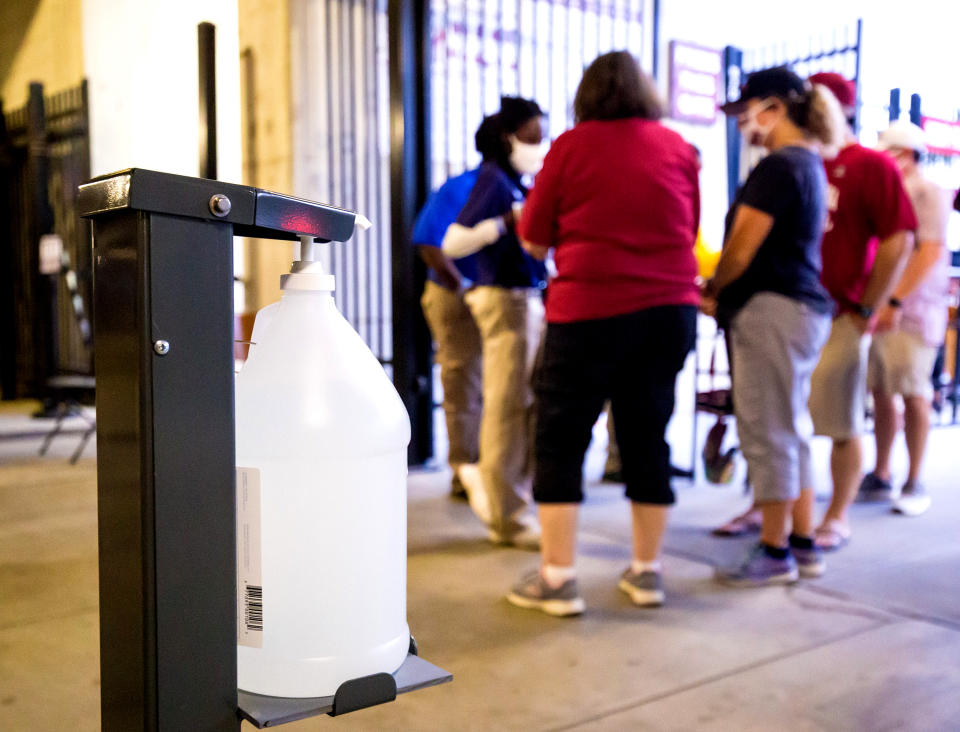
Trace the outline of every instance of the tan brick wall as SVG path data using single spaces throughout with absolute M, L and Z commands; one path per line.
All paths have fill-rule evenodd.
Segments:
M 6 111 L 21 107 L 27 100 L 29 82 L 42 82 L 48 95 L 79 84 L 84 75 L 81 0 L 0 0 L 0 92 Z
M 289 0 L 239 0 L 239 21 L 243 106 L 242 124 L 244 157 L 243 170 L 245 184 L 289 194 L 293 187 L 293 160 Z M 284 242 L 251 240 L 246 245 L 247 310 L 257 309 L 280 298 L 279 279 L 281 274 L 289 271 L 292 247 Z

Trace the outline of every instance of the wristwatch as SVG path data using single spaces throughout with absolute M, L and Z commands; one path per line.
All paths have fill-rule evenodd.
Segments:
M 857 303 L 854 307 L 856 313 L 861 317 L 868 320 L 874 315 L 874 308 L 872 307 Z
M 893 308 L 900 308 L 903 304 L 901 300 L 897 297 L 891 296 L 888 301 L 889 306 Z

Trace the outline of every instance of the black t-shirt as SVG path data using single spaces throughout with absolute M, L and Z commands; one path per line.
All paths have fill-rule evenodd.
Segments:
M 727 325 L 737 312 L 758 292 L 774 292 L 805 303 L 818 312 L 829 313 L 833 311 L 833 302 L 820 280 L 822 264 L 821 244 L 827 211 L 826 200 L 827 181 L 822 161 L 816 153 L 804 147 L 784 147 L 765 157 L 754 169 L 737 195 L 726 219 L 725 239 L 729 234 L 738 206 L 743 203 L 774 217 L 773 227 L 744 274 L 720 292 L 718 303 L 721 323 Z

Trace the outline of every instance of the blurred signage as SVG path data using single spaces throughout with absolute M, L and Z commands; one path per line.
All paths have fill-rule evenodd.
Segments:
M 670 115 L 673 119 L 698 124 L 712 124 L 718 116 L 718 96 L 721 88 L 722 58 L 720 51 L 681 41 L 670 41 L 669 51 L 670 91 Z
M 921 125 L 926 134 L 928 151 L 935 154 L 960 156 L 960 120 L 952 122 L 930 117 L 922 117 Z

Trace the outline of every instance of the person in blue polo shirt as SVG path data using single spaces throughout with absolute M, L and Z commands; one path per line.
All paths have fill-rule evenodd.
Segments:
M 544 156 L 543 111 L 534 101 L 516 97 L 503 97 L 495 120 L 499 127 L 496 146 L 482 165 L 471 195 L 443 241 L 444 252 L 457 257 L 475 251 L 476 279 L 464 298 L 478 327 L 482 344 L 483 411 L 480 429 L 480 452 L 478 464 L 461 464 L 457 471 L 475 513 L 487 524 L 492 542 L 535 549 L 539 544 L 539 527 L 531 511 L 530 480 L 531 456 L 529 435 L 532 400 L 529 377 L 543 322 L 542 290 L 546 273 L 543 263 L 532 258 L 520 245 L 515 229 L 515 213 L 526 197 L 528 178 L 538 172 Z
M 465 497 L 465 492 L 457 475 L 460 464 L 476 463 L 479 456 L 479 434 L 482 409 L 481 372 L 481 338 L 472 314 L 464 302 L 463 294 L 477 279 L 476 254 L 453 259 L 443 253 L 441 245 L 448 226 L 454 222 L 467 201 L 479 175 L 480 168 L 475 168 L 449 179 L 429 197 L 416 220 L 412 235 L 412 242 L 428 268 L 428 278 L 421 301 L 424 314 L 436 345 L 435 360 L 440 367 L 444 410 L 449 442 L 448 460 L 454 476 L 451 494 L 456 497 Z M 478 129 L 475 138 L 477 149 L 485 159 L 497 145 L 498 126 L 494 118 L 487 118 Z

